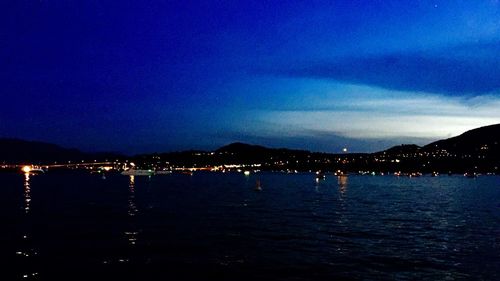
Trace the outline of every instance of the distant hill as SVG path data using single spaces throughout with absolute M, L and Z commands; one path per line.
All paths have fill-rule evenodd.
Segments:
M 248 144 L 239 142 L 235 142 L 224 146 L 214 151 L 218 153 L 249 154 L 254 154 L 265 153 L 272 154 L 295 153 L 302 154 L 305 153 L 311 153 L 310 151 L 304 150 L 293 149 L 283 148 L 270 148 L 258 145 Z
M 499 156 L 500 140 L 500 124 L 493 125 L 477 128 L 466 132 L 458 136 L 434 142 L 423 147 L 423 150 L 428 151 L 445 150 L 451 153 L 472 154 L 477 154 L 477 153 L 494 155 Z
M 168 165 L 178 167 L 205 167 L 225 165 L 252 165 L 268 170 L 336 170 L 365 171 L 369 170 L 386 171 L 422 171 L 430 172 L 435 171 L 446 172 L 453 171 L 460 172 L 473 170 L 498 173 L 500 165 L 500 123 L 468 131 L 458 136 L 443 140 L 437 141 L 422 147 L 412 144 L 398 145 L 383 151 L 369 154 L 365 153 L 354 154 L 350 153 L 335 154 L 314 152 L 281 148 L 278 149 L 238 142 L 221 147 L 214 151 L 205 151 L 193 150 L 177 152 L 136 155 L 128 159 L 149 168 L 159 165 Z M 15 139 L 0 139 L 0 163 L 50 163 L 62 161 L 124 159 L 124 157 L 116 154 L 104 153 L 87 153 L 74 149 L 64 148 L 53 144 Z
M 110 153 L 86 153 L 76 149 L 64 148 L 54 144 L 36 141 L 30 141 L 8 138 L 0 138 L 0 162 L 13 163 L 48 163 L 58 161 L 73 161 L 80 160 L 101 159 L 110 158 L 110 159 L 122 157 L 121 155 Z
M 235 142 L 217 149 L 215 152 L 220 153 L 236 153 L 241 154 L 268 153 L 271 149 L 262 146 L 256 145 L 247 144 L 239 142 Z
M 410 154 L 410 155 L 422 152 L 426 152 L 430 153 L 438 151 L 447 151 L 448 153 L 461 154 L 475 154 L 479 153 L 484 154 L 490 154 L 494 153 L 498 154 L 500 146 L 500 124 L 496 124 L 494 125 L 486 126 L 467 131 L 460 135 L 450 138 L 433 142 L 422 147 L 414 144 L 406 144 L 398 145 L 382 151 L 373 154 L 379 154 L 383 153 L 391 155 Z
M 239 142 L 236 142 L 222 147 L 216 150 L 215 153 L 221 159 L 220 163 L 227 161 L 234 163 L 254 163 L 269 162 L 273 159 L 282 159 L 284 155 L 295 155 L 296 157 L 300 157 L 311 152 L 300 150 L 294 150 L 279 148 L 281 149 L 269 148 L 258 145 L 247 144 Z
M 375 153 L 375 154 L 379 154 L 383 153 L 388 154 L 413 154 L 418 153 L 421 149 L 421 147 L 417 145 L 413 144 L 401 144 L 403 145 L 399 145 L 395 146 L 383 151 Z
M 498 145 L 500 141 L 500 124 L 476 129 L 466 132 L 459 136 L 429 144 L 423 147 L 413 144 L 398 145 L 383 151 L 374 153 L 343 153 L 337 154 L 313 152 L 280 148 L 278 149 L 238 142 L 225 145 L 214 151 L 188 151 L 136 156 L 133 160 L 137 163 L 143 163 L 150 167 L 163 163 L 176 167 L 208 167 L 219 166 L 258 167 L 262 170 L 281 171 L 332 171 L 343 170 L 352 172 L 361 171 L 398 172 L 420 172 L 459 173 L 468 172 L 499 173 L 500 161 Z
M 257 161 L 268 160 L 272 158 L 279 158 L 285 155 L 299 157 L 306 157 L 306 155 L 315 154 L 325 154 L 323 153 L 316 153 L 305 150 L 290 149 L 284 148 L 270 148 L 258 145 L 255 145 L 238 142 L 235 142 L 220 148 L 215 151 L 216 154 L 220 154 L 233 155 L 234 160 L 242 159 L 250 161 Z
M 444 172 L 448 171 L 463 172 L 478 171 L 498 173 L 500 165 L 500 124 L 496 124 L 475 129 L 466 132 L 458 136 L 442 140 L 437 141 L 421 147 L 414 145 L 406 145 L 396 146 L 381 152 L 373 154 L 384 161 L 389 161 L 398 159 L 397 165 L 387 165 L 390 170 L 402 169 L 403 170 L 437 171 Z

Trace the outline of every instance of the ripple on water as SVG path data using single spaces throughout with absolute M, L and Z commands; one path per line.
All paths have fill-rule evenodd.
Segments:
M 290 280 L 366 279 L 431 280 L 456 279 L 500 280 L 498 272 L 500 244 L 498 227 L 500 220 L 498 177 L 478 177 L 473 185 L 462 177 L 413 178 L 349 176 L 343 183 L 332 177 L 315 184 L 313 175 L 258 174 L 263 187 L 262 192 L 254 192 L 254 181 L 237 174 L 198 174 L 192 177 L 170 176 L 148 179 L 110 176 L 105 181 L 83 174 L 56 175 L 48 173 L 35 181 L 14 175 L 0 175 L 0 182 L 8 182 L 1 195 L 0 213 L 9 221 L 17 222 L 12 229 L 3 230 L 2 237 L 10 247 L 15 266 L 6 268 L 16 276 L 28 275 L 27 279 L 46 278 L 79 272 L 83 281 L 99 275 L 125 280 L 141 280 L 137 272 L 147 279 L 176 275 L 196 280 L 209 278 L 230 280 L 243 279 Z M 21 239 L 21 233 L 30 239 Z

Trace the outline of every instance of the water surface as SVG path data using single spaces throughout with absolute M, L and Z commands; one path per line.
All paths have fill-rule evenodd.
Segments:
M 340 178 L 330 176 L 318 183 L 312 174 L 296 174 L 262 173 L 246 176 L 239 174 L 196 173 L 192 176 L 176 174 L 166 176 L 134 177 L 111 175 L 106 178 L 77 172 L 67 173 L 50 172 L 44 175 L 26 177 L 20 174 L 0 174 L 0 210 L 3 226 L 0 236 L 5 269 L 2 280 L 85 280 L 103 278 L 118 280 L 313 280 L 349 279 L 445 280 L 500 280 L 497 268 L 500 262 L 500 177 L 486 176 L 475 179 L 453 176 L 411 178 L 387 176 L 352 176 Z M 261 181 L 262 191 L 255 191 L 256 180 Z

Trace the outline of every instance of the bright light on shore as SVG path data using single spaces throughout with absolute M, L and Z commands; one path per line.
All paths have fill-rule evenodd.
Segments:
M 29 166 L 24 166 L 22 169 L 23 172 L 25 173 L 29 173 L 31 171 L 31 167 Z

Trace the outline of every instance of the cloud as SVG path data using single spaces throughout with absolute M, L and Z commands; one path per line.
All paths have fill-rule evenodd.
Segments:
M 251 108 L 240 112 L 236 122 L 228 124 L 234 131 L 251 139 L 256 139 L 266 144 L 287 143 L 314 150 L 337 151 L 339 147 L 348 146 L 353 151 L 374 151 L 389 147 L 389 144 L 414 143 L 421 145 L 437 140 L 458 135 L 468 130 L 483 126 L 500 123 L 500 116 L 498 112 L 500 105 L 500 95 L 484 95 L 472 97 L 450 96 L 421 92 L 406 92 L 366 86 L 333 83 L 333 85 L 328 85 L 321 81 L 310 81 L 314 84 L 319 83 L 313 92 L 303 93 L 302 104 L 283 102 L 281 106 L 275 105 Z
M 486 125 L 494 124 L 499 122 L 500 118 L 489 117 L 465 116 L 449 116 L 412 114 L 408 115 L 390 114 L 373 112 L 362 114 L 356 112 L 302 111 L 271 112 L 268 116 L 284 127 L 288 126 L 290 128 L 295 127 L 298 132 L 301 128 L 303 132 L 311 131 L 324 132 L 329 132 L 349 138 L 364 139 L 414 138 L 440 139 L 458 135 L 468 130 Z
M 394 90 L 418 92 L 437 93 L 453 96 L 474 96 L 486 94 L 498 94 L 500 90 L 500 58 L 497 51 L 500 51 L 500 42 L 484 44 L 468 44 L 445 49 L 432 50 L 410 53 L 396 53 L 356 57 L 340 58 L 319 62 L 297 63 L 291 65 L 279 66 L 271 71 L 276 74 L 290 77 L 328 79 L 346 83 L 374 86 Z

